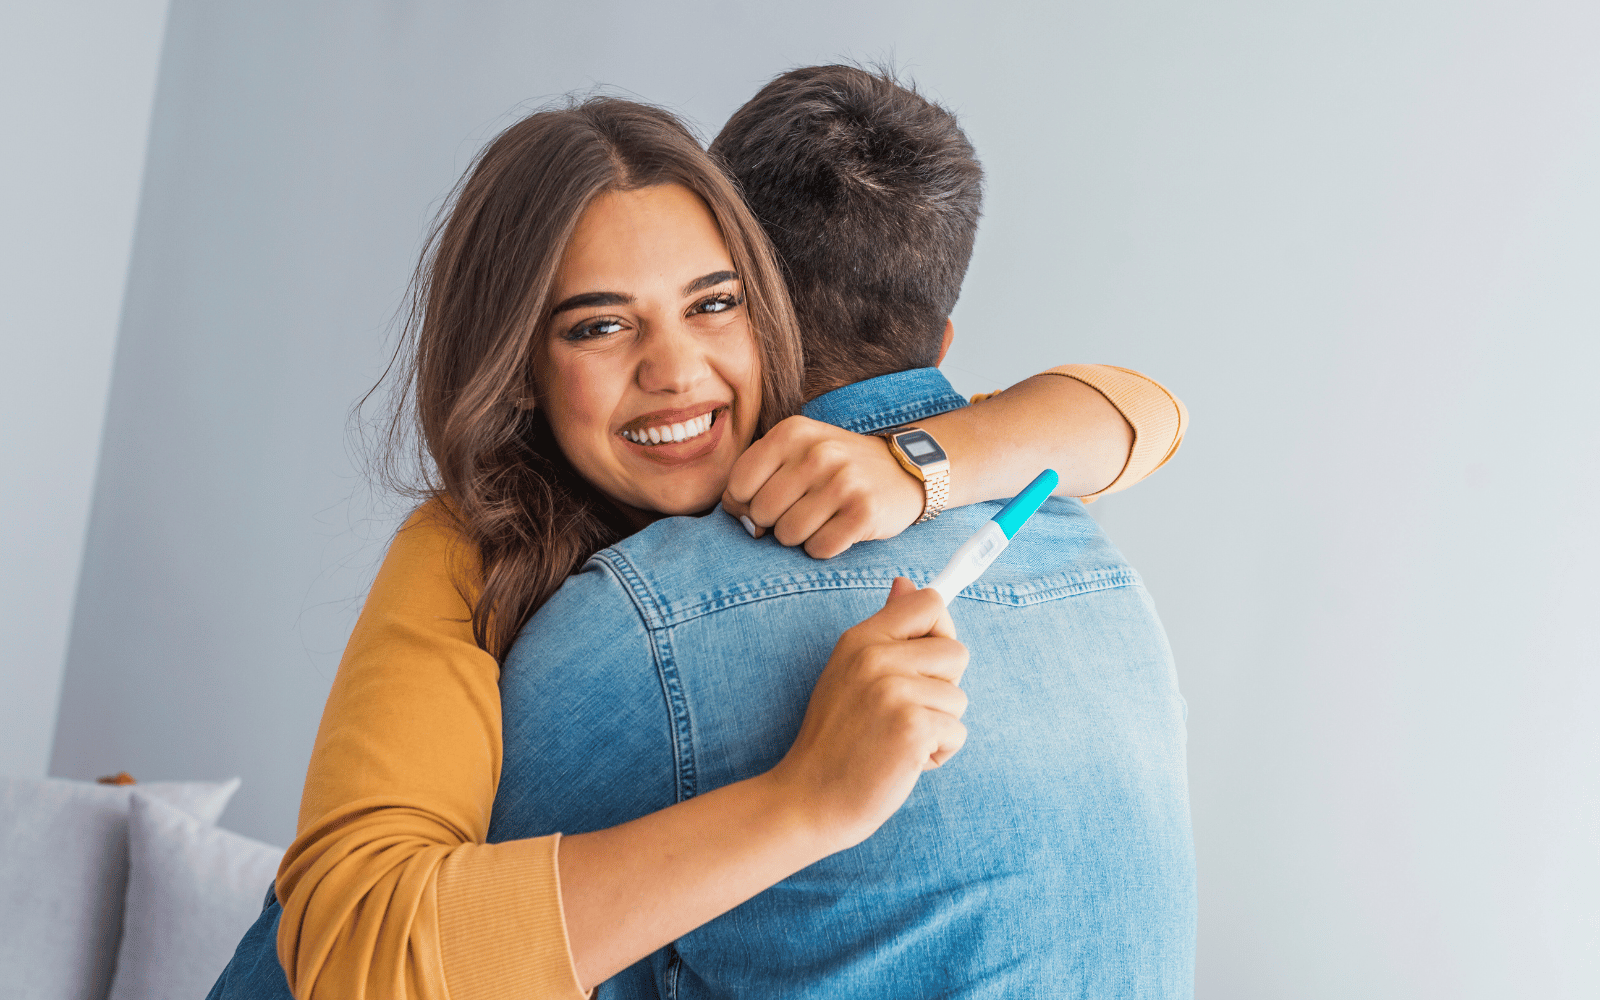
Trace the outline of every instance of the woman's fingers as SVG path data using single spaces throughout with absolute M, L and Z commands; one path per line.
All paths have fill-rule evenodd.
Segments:
M 774 536 L 785 546 L 803 545 L 809 554 L 817 558 L 830 558 L 843 552 L 856 542 L 870 538 L 870 519 L 863 505 L 849 502 L 840 497 L 836 489 L 825 486 L 821 489 L 812 489 L 798 499 L 776 519 L 772 527 Z
M 792 546 L 805 541 L 823 521 L 812 523 L 803 534 L 795 535 L 798 521 L 790 515 L 798 504 L 810 495 L 815 508 L 818 502 L 817 494 L 826 481 L 820 481 L 818 456 L 807 454 L 778 455 L 782 460 L 774 464 L 766 459 L 775 457 L 770 453 L 745 472 L 749 478 L 759 475 L 766 477 L 753 490 L 744 482 L 736 494 L 732 479 L 723 499 L 724 510 L 748 522 L 747 531 L 753 524 L 755 537 L 760 537 L 780 523 L 785 521 L 785 534 L 779 536 L 780 543 Z
M 908 639 L 931 636 L 954 640 L 956 636 L 954 624 L 938 592 L 930 589 L 919 589 L 907 577 L 896 577 L 891 586 L 890 594 L 883 608 L 855 628 L 871 627 L 887 639 Z
M 795 449 L 795 438 L 799 437 L 807 418 L 795 416 L 780 422 L 761 438 L 753 442 L 734 463 L 724 495 L 724 500 L 747 505 L 776 470 L 781 467 Z
M 929 678 L 954 685 L 960 683 L 968 664 L 969 653 L 966 647 L 956 639 L 936 636 L 925 636 L 917 638 L 877 643 L 868 654 L 872 659 L 874 667 L 882 673 Z
M 901 700 L 912 703 L 955 719 L 962 718 L 968 706 L 968 695 L 952 682 L 929 674 L 899 675 L 889 679 L 893 683 L 895 696 Z
M 827 465 L 836 458 L 828 452 L 832 449 L 819 446 L 822 454 L 811 452 L 784 463 L 772 472 L 750 501 L 750 516 L 759 524 L 773 528 L 799 504 L 809 496 L 814 505 L 823 497 L 830 475 Z M 786 544 L 798 544 L 809 535 L 791 539 Z
M 780 423 L 737 460 L 722 498 L 725 511 L 741 520 L 756 538 L 770 527 L 782 545 L 802 545 L 816 558 L 832 558 L 862 539 L 893 537 L 921 514 L 923 499 L 922 485 L 900 468 L 883 441 L 802 417 L 792 417 Z
M 967 737 L 967 728 L 956 717 L 941 714 L 943 718 L 935 717 L 932 721 L 935 728 L 935 737 L 936 747 L 922 767 L 924 771 L 940 767 L 958 752 L 963 747 Z
M 966 694 L 951 683 L 925 676 L 892 675 L 880 679 L 867 695 L 867 702 L 884 718 L 890 721 L 885 730 L 891 739 L 901 745 L 901 753 L 889 753 L 890 758 L 900 755 L 907 765 L 923 771 L 939 766 L 960 750 L 966 740 L 966 727 L 959 721 L 967 706 Z
M 749 516 L 759 527 L 770 527 L 791 504 L 806 492 L 806 483 L 799 480 L 801 466 L 811 455 L 813 446 L 831 435 L 847 433 L 829 425 L 800 416 L 792 416 L 782 421 L 761 438 L 751 444 L 735 462 L 723 495 L 723 504 L 730 513 Z
M 831 559 L 845 552 L 857 542 L 868 540 L 872 537 L 865 512 L 853 509 L 837 511 L 818 528 L 804 539 L 803 546 L 807 554 L 817 559 Z

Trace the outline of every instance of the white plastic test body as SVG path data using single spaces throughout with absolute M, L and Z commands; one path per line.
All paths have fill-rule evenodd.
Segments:
M 1059 481 L 1057 473 L 1047 469 L 1037 477 L 998 514 L 961 545 L 945 567 L 928 585 L 928 589 L 937 590 L 946 606 L 964 589 L 979 578 L 1007 546 L 1021 527 L 1052 493 Z
M 939 592 L 944 603 L 948 606 L 958 593 L 976 580 L 1008 545 L 1010 541 L 996 522 L 990 519 L 976 533 L 961 545 L 942 571 L 927 586 Z

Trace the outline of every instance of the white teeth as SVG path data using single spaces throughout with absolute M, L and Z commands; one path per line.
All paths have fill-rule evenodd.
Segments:
M 628 440 L 641 444 L 676 443 L 699 436 L 709 430 L 714 421 L 714 412 L 682 422 L 634 431 L 623 431 L 622 435 Z

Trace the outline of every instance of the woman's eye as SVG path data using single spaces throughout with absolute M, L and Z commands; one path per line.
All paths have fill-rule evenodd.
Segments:
M 597 318 L 583 322 L 569 330 L 564 336 L 568 341 L 578 341 L 594 339 L 621 331 L 625 327 L 620 320 L 613 318 Z
M 722 293 L 707 298 L 696 304 L 691 311 L 695 313 L 718 313 L 735 308 L 743 303 L 743 297 L 732 293 Z

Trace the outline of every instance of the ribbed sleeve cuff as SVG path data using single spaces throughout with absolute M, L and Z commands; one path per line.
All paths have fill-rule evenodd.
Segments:
M 446 985 L 451 1000 L 495 1000 L 512 995 L 537 1000 L 582 1000 L 586 996 L 577 979 L 562 912 L 557 857 L 559 834 L 547 837 L 496 844 L 468 844 L 454 850 L 440 868 L 437 885 L 440 945 Z
M 1187 426 L 1188 414 L 1181 401 L 1160 384 L 1136 371 L 1105 365 L 1065 365 L 1050 369 L 1047 373 L 1074 378 L 1098 390 L 1118 409 L 1133 429 L 1134 439 L 1128 460 L 1120 474 L 1104 488 L 1080 499 L 1091 501 L 1102 495 L 1131 486 L 1156 470 L 1178 450 Z

